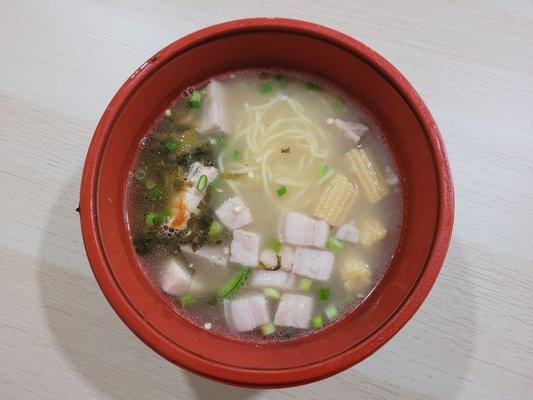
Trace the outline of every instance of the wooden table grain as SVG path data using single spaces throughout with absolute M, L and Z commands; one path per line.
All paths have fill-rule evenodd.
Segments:
M 290 0 L 208 1 L 82 0 L 28 1 L 1 0 L 0 5 L 0 399 L 232 399 L 531 399 L 533 388 L 533 5 L 532 1 L 463 0 L 447 1 L 322 1 Z M 298 388 L 270 391 L 246 390 L 213 383 L 180 370 L 153 353 L 128 330 L 110 308 L 96 284 L 85 257 L 76 210 L 82 164 L 93 130 L 104 108 L 125 78 L 156 50 L 187 33 L 218 22 L 251 16 L 284 16 L 308 20 L 331 26 L 363 41 L 394 63 L 417 88 L 438 121 L 450 158 L 456 189 L 457 213 L 452 245 L 441 275 L 424 305 L 406 327 L 376 354 L 360 364 L 330 379 Z

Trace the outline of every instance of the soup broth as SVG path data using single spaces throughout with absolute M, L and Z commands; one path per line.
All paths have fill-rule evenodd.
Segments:
M 219 77 L 183 93 L 159 119 L 140 144 L 139 154 L 129 182 L 128 220 L 134 246 L 149 276 L 172 301 L 178 313 L 199 326 L 233 336 L 257 340 L 286 340 L 319 330 L 340 319 L 365 299 L 379 281 L 396 248 L 402 217 L 401 185 L 394 160 L 375 125 L 357 104 L 326 84 L 294 73 L 252 70 Z

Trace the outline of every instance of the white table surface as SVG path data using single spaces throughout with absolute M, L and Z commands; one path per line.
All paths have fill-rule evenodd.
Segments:
M 275 399 L 530 399 L 533 394 L 533 1 L 460 1 L 312 1 L 307 0 L 233 1 L 172 1 L 116 0 L 28 1 L 0 0 L 0 399 Z M 454 235 L 447 261 L 432 292 L 417 314 L 398 335 L 368 360 L 330 379 L 303 387 L 271 391 L 260 391 L 228 387 L 188 374 L 154 354 L 124 326 L 105 300 L 95 282 L 84 253 L 77 214 L 78 190 L 85 153 L 100 115 L 121 83 L 136 67 L 162 47 L 185 34 L 214 23 L 250 16 L 285 16 L 319 22 L 352 35 L 381 53 L 401 70 L 422 95 L 439 124 L 448 151 L 455 182 L 457 208 Z

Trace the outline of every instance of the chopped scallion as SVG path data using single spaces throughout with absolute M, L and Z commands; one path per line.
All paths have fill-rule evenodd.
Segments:
M 239 149 L 233 149 L 231 153 L 231 159 L 235 161 L 238 161 L 242 159 L 242 151 Z
M 336 252 L 342 249 L 344 245 L 341 240 L 335 237 L 329 237 L 326 245 L 327 249 L 332 252 Z
M 298 290 L 303 291 L 307 291 L 311 290 L 313 282 L 310 278 L 303 278 L 299 281 Z
M 153 201 L 160 200 L 162 197 L 163 193 L 163 189 L 159 186 L 153 186 L 152 188 L 148 190 L 147 195 L 149 199 Z
M 208 184 L 208 179 L 207 175 L 201 175 L 199 179 L 198 178 L 197 189 L 200 191 L 204 191 L 206 188 Z
M 281 197 L 287 193 L 287 187 L 285 185 L 281 185 L 276 191 L 278 197 Z
M 261 330 L 262 334 L 266 336 L 275 333 L 276 329 L 273 323 L 271 322 L 261 326 Z
M 186 307 L 195 303 L 196 301 L 196 296 L 192 293 L 188 292 L 181 295 L 180 298 L 181 305 L 184 307 Z
M 166 147 L 168 151 L 172 153 L 172 152 L 176 151 L 179 146 L 179 144 L 174 140 L 170 140 L 165 143 L 165 147 Z
M 193 91 L 193 92 L 189 97 L 186 102 L 186 107 L 192 109 L 196 109 L 200 108 L 201 104 L 202 94 L 200 91 Z
M 241 288 L 244 284 L 248 278 L 250 276 L 251 272 L 250 268 L 244 267 L 231 277 L 229 281 L 224 284 L 217 292 L 218 298 L 223 299 L 231 296 Z
M 269 247 L 277 253 L 279 253 L 282 245 L 280 240 L 276 238 L 272 238 L 269 243 Z
M 335 305 L 331 304 L 326 308 L 325 313 L 327 317 L 329 320 L 333 320 L 338 317 L 338 311 Z
M 273 288 L 264 288 L 263 291 L 266 297 L 274 300 L 278 300 L 281 298 L 281 294 L 280 293 L 277 289 Z
M 137 180 L 141 181 L 145 179 L 147 175 L 147 172 L 145 168 L 141 167 L 139 167 L 135 172 L 134 176 Z
M 260 90 L 262 94 L 265 94 L 273 92 L 274 89 L 272 84 L 268 83 L 264 83 L 260 85 Z
M 319 166 L 319 168 L 318 175 L 320 179 L 324 177 L 329 172 L 330 168 L 327 164 L 323 164 Z
M 222 224 L 217 221 L 214 220 L 211 224 L 208 231 L 208 237 L 211 239 L 215 239 L 219 237 L 220 237 L 221 234 L 223 229 Z
M 218 133 L 218 134 L 211 138 L 210 143 L 216 146 L 221 150 L 225 148 L 227 143 L 226 137 L 222 133 Z
M 309 82 L 306 84 L 306 88 L 307 90 L 315 92 L 316 91 L 319 89 L 318 85 L 315 84 L 311 82 Z
M 151 212 L 147 214 L 146 213 L 145 222 L 146 226 L 150 229 L 151 229 L 160 224 L 166 219 L 171 216 L 171 212 L 168 210 L 163 210 L 156 213 Z
M 317 329 L 321 329 L 323 326 L 323 319 L 321 315 L 314 315 L 312 319 L 312 324 L 313 328 Z
M 318 288 L 317 291 L 317 296 L 319 300 L 324 301 L 328 301 L 330 297 L 330 289 L 328 288 Z

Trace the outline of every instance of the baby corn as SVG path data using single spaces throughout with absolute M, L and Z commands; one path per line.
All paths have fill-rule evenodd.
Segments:
M 345 157 L 349 169 L 354 175 L 365 194 L 369 202 L 374 203 L 378 202 L 389 194 L 389 188 L 385 181 L 381 172 L 376 164 L 372 159 L 369 153 L 363 148 L 356 148 L 347 153 Z
M 313 214 L 315 218 L 323 220 L 335 227 L 341 225 L 346 214 L 353 202 L 357 193 L 355 185 L 346 177 L 340 174 L 335 174 L 326 186 L 319 199 L 318 203 L 315 208 Z
M 370 246 L 376 242 L 382 240 L 386 235 L 388 231 L 380 224 L 374 221 L 363 221 L 359 226 L 360 235 L 359 240 L 362 245 L 366 247 Z

